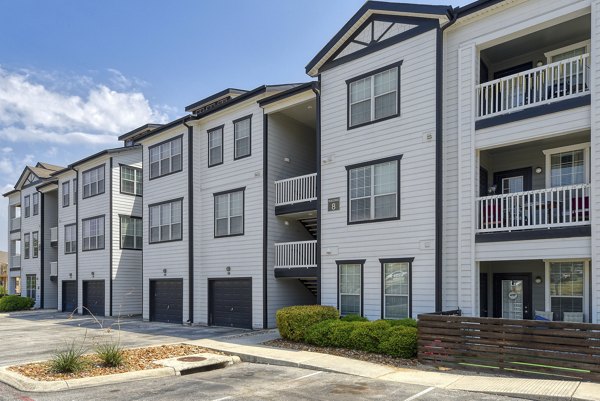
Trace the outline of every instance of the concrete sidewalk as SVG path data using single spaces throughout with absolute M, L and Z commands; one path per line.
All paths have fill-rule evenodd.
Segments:
M 573 381 L 530 379 L 508 377 L 486 376 L 474 374 L 459 374 L 411 369 L 402 369 L 331 355 L 313 352 L 290 350 L 264 346 L 262 342 L 279 337 L 276 331 L 268 331 L 249 336 L 214 339 L 204 339 L 186 342 L 192 344 L 238 356 L 245 362 L 295 367 L 346 374 L 375 379 L 455 390 L 470 391 L 537 400 L 587 400 L 600 401 L 600 384 Z

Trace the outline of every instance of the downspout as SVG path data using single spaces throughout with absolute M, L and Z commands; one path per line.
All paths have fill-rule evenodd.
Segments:
M 321 94 L 320 90 L 321 84 L 321 75 L 319 74 L 318 79 L 318 83 L 312 85 L 312 89 L 316 96 L 316 162 L 317 174 L 316 185 L 317 207 L 317 232 L 316 255 L 316 262 L 317 266 L 316 270 L 317 286 L 317 296 L 316 303 L 320 305 L 321 303 L 321 252 Z
M 194 233 L 193 210 L 193 126 L 187 124 L 187 118 L 182 121 L 182 124 L 187 127 L 188 137 L 188 302 L 189 300 L 188 309 L 189 310 L 187 323 L 192 326 L 194 317 L 194 252 L 193 248 L 194 244 Z

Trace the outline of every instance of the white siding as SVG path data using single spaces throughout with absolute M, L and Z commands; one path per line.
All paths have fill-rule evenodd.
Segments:
M 58 303 L 58 309 L 62 311 L 62 281 L 71 281 L 76 279 L 76 253 L 65 254 L 65 226 L 76 223 L 76 206 L 74 203 L 74 194 L 73 181 L 76 177 L 76 173 L 73 171 L 63 173 L 59 176 L 58 187 Z M 62 198 L 63 200 L 62 184 L 69 181 L 70 191 L 70 199 L 69 206 L 63 207 Z M 77 243 L 78 250 L 81 243 Z M 74 312 L 72 311 L 64 311 L 67 312 Z
M 563 259 L 582 258 L 589 259 L 591 256 L 590 249 L 590 237 L 575 237 L 573 238 L 545 239 L 538 240 L 516 241 L 507 241 L 483 243 L 477 243 L 475 247 L 475 261 L 525 260 L 550 259 Z

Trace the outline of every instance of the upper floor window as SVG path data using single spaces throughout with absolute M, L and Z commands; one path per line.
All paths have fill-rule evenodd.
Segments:
M 121 239 L 120 243 L 121 249 L 127 249 L 142 250 L 142 240 L 143 234 L 142 223 L 142 219 L 138 217 L 126 216 L 120 216 L 120 235 Z
M 39 250 L 39 233 L 37 232 L 33 232 L 32 235 L 32 257 L 34 258 L 38 258 Z
M 149 206 L 150 222 L 150 243 L 154 243 L 181 240 L 182 238 L 182 199 L 169 201 Z
M 105 192 L 105 167 L 106 166 L 102 165 L 97 167 L 83 172 L 83 199 L 101 194 Z
M 182 136 L 163 142 L 149 147 L 150 173 L 150 180 L 155 178 L 183 170 L 182 169 Z
M 23 240 L 24 246 L 24 257 L 25 259 L 29 259 L 30 257 L 30 246 L 31 244 L 30 239 L 30 235 L 31 234 L 28 233 L 24 234 L 24 242 Z
M 64 243 L 64 253 L 67 254 L 75 253 L 77 250 L 77 241 L 76 224 L 71 224 L 69 225 L 65 225 L 64 230 L 65 230 Z
M 124 165 L 121 165 L 120 173 L 121 175 L 121 192 L 123 193 L 140 196 L 142 195 L 142 169 Z
M 39 214 L 39 193 L 34 193 L 32 194 L 33 208 L 33 214 L 34 216 Z
M 234 129 L 234 160 L 249 156 L 251 155 L 251 122 L 252 116 L 249 116 L 233 121 Z
M 30 217 L 31 205 L 30 196 L 28 195 L 24 197 L 24 216 L 25 218 Z
M 589 143 L 583 143 L 581 144 L 573 145 L 552 149 L 548 149 L 543 151 L 546 157 L 546 183 L 548 187 L 557 187 L 589 183 L 590 160 L 589 151 Z
M 223 163 L 223 126 L 221 126 L 208 131 L 208 165 L 209 167 L 217 165 Z
M 370 73 L 362 75 L 347 81 L 348 89 L 348 128 L 352 128 L 364 125 L 381 120 L 399 115 L 399 97 L 400 65 L 397 64 L 392 67 L 388 66 Z
M 399 219 L 399 167 L 400 157 L 395 157 L 374 162 L 366 163 L 347 167 L 348 173 L 348 197 L 349 201 L 348 212 L 348 223 L 375 221 L 395 219 Z
M 72 180 L 73 182 L 73 202 L 76 206 L 78 199 L 78 181 L 76 178 Z
M 62 203 L 63 207 L 65 207 L 69 206 L 70 200 L 70 180 L 66 182 L 62 183 Z
M 242 235 L 244 232 L 244 189 L 235 190 L 223 193 L 214 194 L 214 199 L 215 221 L 214 225 L 215 237 L 231 236 L 236 235 Z
M 83 228 L 82 233 L 83 245 L 82 250 L 85 251 L 104 249 L 105 245 L 105 229 L 104 216 L 95 217 L 82 220 L 82 226 Z

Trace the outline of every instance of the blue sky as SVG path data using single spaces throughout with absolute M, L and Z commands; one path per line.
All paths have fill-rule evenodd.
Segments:
M 304 66 L 362 5 L 364 0 L 226 0 L 212 1 L 107 0 L 99 1 L 59 0 L 48 1 L 26 0 L 5 0 L 0 3 L 0 148 L 0 191 L 5 192 L 12 188 L 25 165 L 41 161 L 63 165 L 108 147 L 118 146 L 116 136 L 148 122 L 166 122 L 184 114 L 184 106 L 227 87 L 250 89 L 260 85 L 307 81 Z M 5 200 L 0 200 L 0 236 L 0 250 L 6 249 L 7 206 Z M 457 0 L 445 2 L 458 7 L 470 2 Z M 441 4 L 434 1 L 413 1 L 428 4 Z

